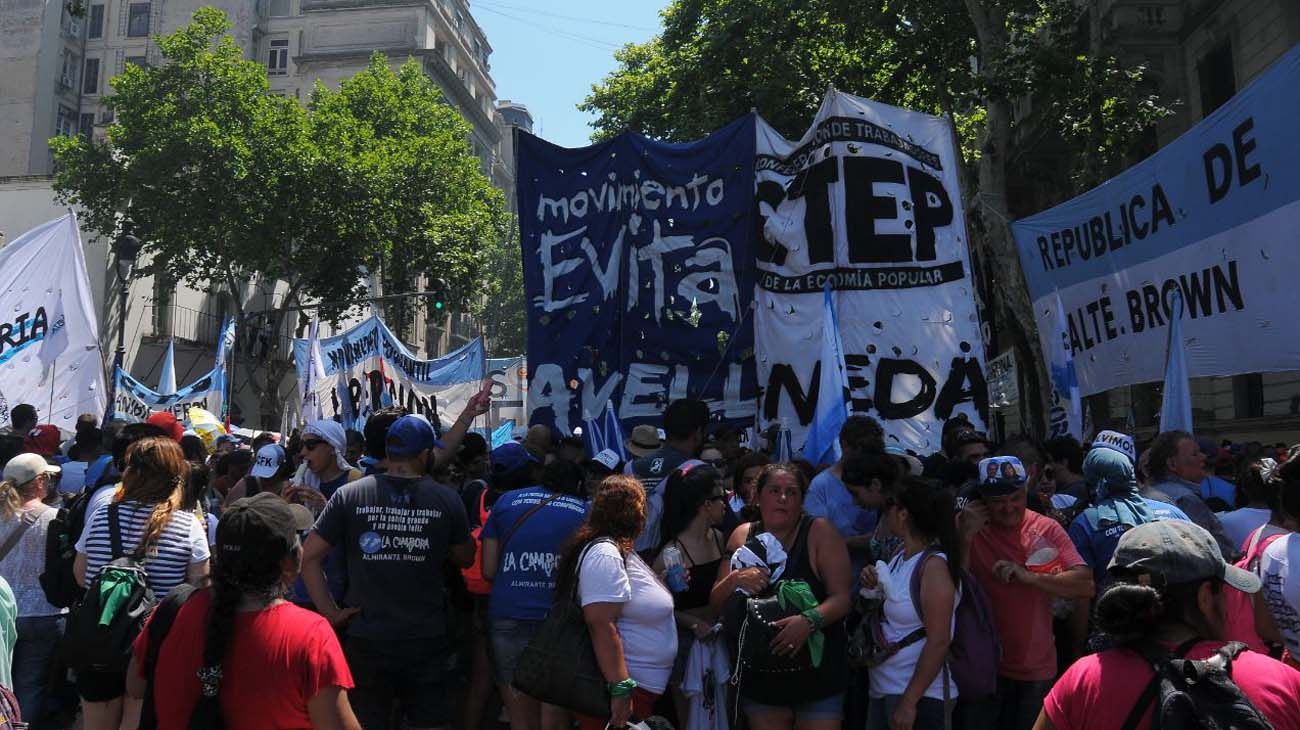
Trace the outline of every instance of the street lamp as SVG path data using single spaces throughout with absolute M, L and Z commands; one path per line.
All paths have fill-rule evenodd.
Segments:
M 120 233 L 114 241 L 111 248 L 115 258 L 117 271 L 120 283 L 119 300 L 119 318 L 117 332 L 117 343 L 114 360 L 114 367 L 110 375 L 108 406 L 102 426 L 106 427 L 115 408 L 116 388 L 116 371 L 123 367 L 126 353 L 125 342 L 126 324 L 130 282 L 142 244 L 134 234 L 135 223 L 128 218 L 122 221 Z

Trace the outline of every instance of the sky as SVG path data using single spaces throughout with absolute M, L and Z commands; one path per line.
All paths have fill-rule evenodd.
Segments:
M 615 68 L 614 51 L 626 43 L 645 41 L 657 34 L 660 25 L 658 12 L 669 3 L 663 0 L 470 0 L 470 9 L 493 49 L 490 61 L 498 99 L 507 99 L 526 105 L 534 118 L 534 133 L 553 143 L 570 147 L 589 145 L 593 115 L 580 112 L 576 107 L 589 94 L 591 87 Z

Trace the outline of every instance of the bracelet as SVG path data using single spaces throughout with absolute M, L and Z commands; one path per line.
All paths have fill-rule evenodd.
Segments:
M 612 683 L 608 685 L 609 694 L 612 698 L 629 697 L 638 686 L 634 679 L 628 678 L 616 683 Z
M 809 621 L 811 628 L 815 631 L 822 629 L 825 620 L 816 608 L 811 608 L 802 612 L 802 616 Z

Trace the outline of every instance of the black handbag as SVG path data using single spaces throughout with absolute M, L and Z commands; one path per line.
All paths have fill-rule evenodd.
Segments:
M 729 600 L 733 602 L 730 608 L 737 644 L 738 668 L 741 672 L 772 673 L 787 673 L 813 670 L 810 653 L 803 647 L 792 656 L 779 656 L 772 654 L 770 647 L 771 641 L 779 632 L 772 623 L 799 613 L 795 608 L 782 607 L 773 585 L 761 596 L 746 597 L 736 592 Z M 806 548 L 808 524 L 801 524 L 788 558 L 788 565 L 794 565 L 801 561 Z M 743 602 L 743 615 L 735 604 Z
M 609 715 L 610 699 L 606 680 L 598 665 L 591 639 L 578 598 L 578 576 L 587 552 L 595 543 L 610 540 L 596 540 L 586 547 L 576 564 L 570 590 L 558 597 L 533 638 L 519 656 L 512 683 L 515 688 L 535 699 L 588 716 L 603 717 Z

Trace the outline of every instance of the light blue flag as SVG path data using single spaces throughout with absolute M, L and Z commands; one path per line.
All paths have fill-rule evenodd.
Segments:
M 834 302 L 834 297 L 828 277 L 824 290 L 819 385 L 815 413 L 808 430 L 802 450 L 803 457 L 815 465 L 836 462 L 840 457 L 839 434 L 848 416 L 849 389 L 843 347 Z
M 792 461 L 794 457 L 792 446 L 792 434 L 790 430 L 783 425 L 779 430 L 777 434 L 776 461 L 779 463 L 788 463 Z
M 583 437 L 589 456 L 593 456 L 606 449 L 613 450 L 624 462 L 629 459 L 624 442 L 624 438 L 620 422 L 611 401 L 607 403 L 603 410 L 597 417 L 585 419 L 583 429 Z
M 1181 321 L 1184 309 L 1181 293 L 1175 290 L 1172 293 L 1172 311 L 1169 328 L 1160 422 L 1160 431 L 1181 430 L 1193 434 L 1192 412 L 1189 379 L 1181 330 Z
M 177 389 L 175 372 L 174 351 L 174 340 L 169 339 L 164 355 L 157 391 L 158 394 L 166 396 L 174 395 Z
M 232 316 L 227 315 L 223 321 L 217 342 L 216 360 L 215 366 L 219 368 L 224 366 L 228 357 L 234 346 L 236 337 L 235 320 Z
M 515 419 L 507 419 L 492 432 L 490 439 L 491 448 L 495 449 L 507 443 L 511 442 L 515 425 Z
M 1052 411 L 1049 415 L 1049 429 L 1051 437 L 1071 436 L 1083 442 L 1083 418 L 1077 372 L 1070 341 L 1068 324 L 1059 292 L 1055 297 L 1054 318 L 1055 331 L 1049 341 L 1052 345 L 1047 353 L 1053 397 Z

